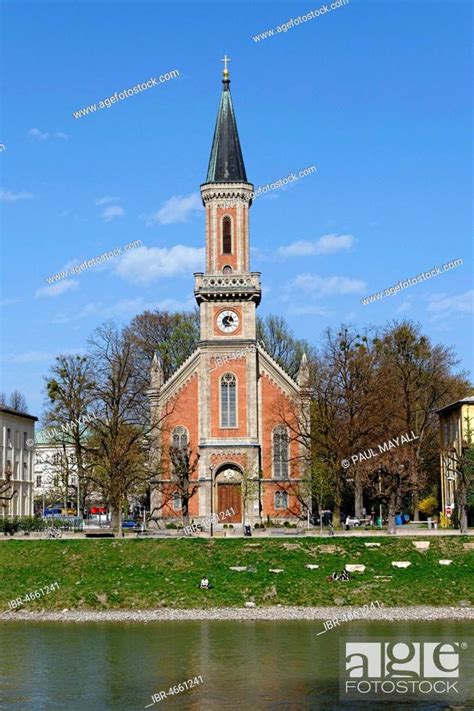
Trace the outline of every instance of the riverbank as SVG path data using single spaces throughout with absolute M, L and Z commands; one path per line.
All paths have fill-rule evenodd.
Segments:
M 426 606 L 443 608 L 474 607 L 474 546 L 469 537 L 457 536 L 431 537 L 429 541 L 405 537 L 374 536 L 346 538 L 241 539 L 137 539 L 9 541 L 0 546 L 0 613 L 15 608 L 27 615 L 32 611 L 60 612 L 65 609 L 80 614 L 92 611 L 149 611 L 157 614 L 163 611 L 191 609 L 197 613 L 225 608 L 240 609 L 247 603 L 255 603 L 256 608 L 338 608 L 359 607 L 376 601 L 388 608 Z M 351 580 L 330 580 L 331 573 L 355 565 L 360 572 L 351 573 Z M 214 586 L 209 590 L 199 590 L 199 582 L 205 575 Z M 403 567 L 394 567 L 393 562 L 401 563 Z
M 300 607 L 274 606 L 262 608 L 173 609 L 147 610 L 123 610 L 91 611 L 65 610 L 60 612 L 23 610 L 15 612 L 0 614 L 0 622 L 16 622 L 20 621 L 37 622 L 62 622 L 69 623 L 102 622 L 143 622 L 141 623 L 176 621 L 245 620 L 279 621 L 298 620 L 329 620 L 337 618 L 342 622 L 342 616 L 357 618 L 362 608 L 348 607 Z M 360 619 L 375 621 L 401 621 L 474 620 L 474 608 L 433 607 L 427 606 L 414 606 L 405 608 L 385 608 L 369 609 Z

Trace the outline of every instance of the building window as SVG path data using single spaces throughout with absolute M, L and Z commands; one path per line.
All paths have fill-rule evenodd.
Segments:
M 455 417 L 453 417 L 451 421 L 452 434 L 451 437 L 451 443 L 455 444 L 457 440 L 458 434 L 458 425 L 457 421 Z
M 23 464 L 23 480 L 26 481 L 28 480 L 28 465 L 25 461 Z
M 23 449 L 27 449 L 28 432 L 24 432 L 23 435 Z
M 226 274 L 231 274 L 232 272 L 232 267 L 229 265 L 225 265 L 223 268 L 223 273 Z
M 222 254 L 232 254 L 232 222 L 230 216 L 225 216 L 222 221 Z
M 236 396 L 236 379 L 234 375 L 230 373 L 227 373 L 222 376 L 220 388 L 221 392 L 221 428 L 236 427 L 237 425 Z
M 273 476 L 276 478 L 288 478 L 288 453 L 289 441 L 287 429 L 283 426 L 279 426 L 274 429 L 273 436 Z
M 14 463 L 14 478 L 17 479 L 19 478 L 19 463 L 20 462 L 16 461 Z
M 172 446 L 178 449 L 185 449 L 188 443 L 188 434 L 186 428 L 182 426 L 178 426 L 173 429 L 172 434 Z
M 445 420 L 444 423 L 444 445 L 447 447 L 449 443 L 449 425 L 447 420 Z
M 173 508 L 176 510 L 180 510 L 182 507 L 182 502 L 180 494 L 177 491 L 173 493 Z
M 42 477 L 41 475 L 37 475 L 36 478 L 36 487 L 39 488 L 41 487 L 42 483 Z
M 285 491 L 276 491 L 274 499 L 274 506 L 275 510 L 279 509 L 280 510 L 284 509 L 288 509 L 288 493 Z
M 7 445 L 8 447 L 12 447 L 11 438 L 11 429 L 9 428 L 7 428 Z

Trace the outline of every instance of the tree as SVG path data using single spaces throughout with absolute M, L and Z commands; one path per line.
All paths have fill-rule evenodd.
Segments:
M 361 451 L 368 447 L 378 429 L 378 411 L 380 402 L 378 356 L 368 332 L 360 334 L 353 329 L 343 326 L 335 337 L 331 331 L 327 331 L 324 355 L 328 362 L 331 388 L 332 408 L 339 437 L 343 437 L 346 450 L 345 458 Z M 354 511 L 357 518 L 362 518 L 364 505 L 363 496 L 365 485 L 364 470 L 356 464 L 353 468 L 350 480 L 346 478 L 345 483 L 354 483 Z
M 264 319 L 257 317 L 257 340 L 262 341 L 264 348 L 291 377 L 295 377 L 298 371 L 304 351 L 309 358 L 314 349 L 305 341 L 296 339 L 283 317 L 273 315 L 269 315 Z
M 419 502 L 419 511 L 428 517 L 432 516 L 438 509 L 439 505 L 437 496 L 433 493 L 428 496 Z
M 242 522 L 245 526 L 247 509 L 248 505 L 255 500 L 258 494 L 259 478 L 255 473 L 246 468 L 242 469 L 241 484 L 242 512 Z
M 455 493 L 456 497 L 456 507 L 459 520 L 460 534 L 468 534 L 468 516 L 469 502 L 474 492 L 474 449 L 473 434 L 469 416 L 465 416 L 466 427 L 466 438 L 463 442 L 461 456 L 459 459 L 454 461 L 454 467 L 456 479 Z
M 200 336 L 198 311 L 190 312 L 171 313 L 167 311 L 147 311 L 133 319 L 126 332 L 134 346 L 134 356 L 136 360 L 136 368 L 148 382 L 150 367 L 155 352 L 159 355 L 165 382 L 173 373 L 189 356 L 195 350 Z
M 25 396 L 22 392 L 18 390 L 14 390 L 10 395 L 8 403 L 10 407 L 20 412 L 27 413 L 28 409 Z
M 377 411 L 380 406 L 380 394 L 378 390 L 378 356 L 372 344 L 369 332 L 359 334 L 352 328 L 342 326 L 336 334 L 330 328 L 326 331 L 321 349 L 310 365 L 308 389 L 311 395 L 310 422 L 295 406 L 294 418 L 297 423 L 298 432 L 294 433 L 311 455 L 311 461 L 306 469 L 320 471 L 320 460 L 328 467 L 333 483 L 334 519 L 338 523 L 343 492 L 353 486 L 355 515 L 362 516 L 365 471 L 356 466 L 352 470 L 350 479 L 340 462 L 368 446 L 377 429 Z
M 413 431 L 418 435 L 414 463 L 419 483 L 424 482 L 428 490 L 438 483 L 439 477 L 438 410 L 446 404 L 466 395 L 469 385 L 463 373 L 453 375 L 452 370 L 459 363 L 451 348 L 439 345 L 432 345 L 428 338 L 422 334 L 420 326 L 410 321 L 390 323 L 384 330 L 380 338 L 374 339 L 374 345 L 380 357 L 381 365 L 380 392 L 385 394 L 383 410 L 380 415 L 384 431 L 396 433 Z M 417 498 L 423 487 L 417 486 L 414 490 L 414 507 L 416 520 L 418 511 Z
M 54 426 L 52 443 L 61 448 L 66 461 L 66 451 L 73 449 L 77 471 L 80 499 L 80 508 L 84 509 L 91 486 L 89 475 L 92 466 L 90 446 L 88 440 L 90 433 L 90 423 L 87 417 L 94 415 L 97 406 L 94 388 L 93 364 L 88 356 L 76 355 L 59 355 L 51 369 L 51 374 L 46 380 L 47 405 L 43 419 L 46 426 Z M 68 478 L 64 483 L 65 490 L 68 491 L 70 467 L 68 465 L 62 473 Z
M 416 453 L 415 446 L 403 445 L 405 446 L 394 447 L 380 453 L 376 459 L 362 462 L 360 466 L 365 470 L 367 485 L 367 490 L 372 500 L 386 505 L 388 513 L 388 534 L 396 534 L 396 514 L 401 512 L 403 499 L 418 489 L 420 485 L 416 464 Z
M 314 513 L 315 509 L 318 511 L 320 519 L 320 530 L 322 534 L 322 512 L 329 503 L 333 502 L 334 492 L 335 471 L 333 466 L 325 462 L 321 459 L 315 458 L 312 463 L 310 468 L 306 470 L 300 480 L 296 482 L 290 482 L 288 486 L 279 488 L 288 492 L 291 496 L 295 497 L 299 505 L 291 511 L 293 515 L 297 515 L 301 519 L 307 518 L 308 513 Z
M 193 475 L 197 468 L 199 456 L 193 454 L 189 445 L 183 446 L 171 445 L 169 449 L 170 461 L 172 470 L 171 475 L 171 486 L 168 485 L 172 497 L 176 491 L 181 501 L 181 506 L 183 526 L 189 525 L 189 503 L 193 496 L 197 493 L 199 486 Z
M 92 465 L 89 477 L 93 484 L 102 490 L 112 509 L 114 528 L 121 534 L 123 509 L 127 504 L 129 495 L 144 493 L 156 472 L 149 464 L 149 443 L 154 437 L 164 418 L 151 422 L 147 392 L 150 380 L 143 377 L 136 354 L 137 347 L 128 329 L 122 330 L 109 321 L 95 330 L 89 342 L 91 350 L 90 358 L 94 368 L 94 381 L 91 393 L 95 404 L 97 416 L 90 424 L 92 434 L 90 450 Z

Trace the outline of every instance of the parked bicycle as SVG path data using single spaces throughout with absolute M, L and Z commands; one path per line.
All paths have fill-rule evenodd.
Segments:
M 56 539 L 62 537 L 62 533 L 60 529 L 55 527 L 51 527 L 47 529 L 46 528 L 45 533 L 46 533 L 48 538 Z

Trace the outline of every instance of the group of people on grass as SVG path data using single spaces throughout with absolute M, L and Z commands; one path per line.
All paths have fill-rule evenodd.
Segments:
M 329 582 L 336 581 L 347 581 L 351 579 L 350 575 L 345 569 L 339 573 L 335 571 L 329 576 L 325 579 Z M 201 580 L 199 585 L 199 589 L 211 589 L 214 587 L 210 583 L 208 578 L 205 575 Z

